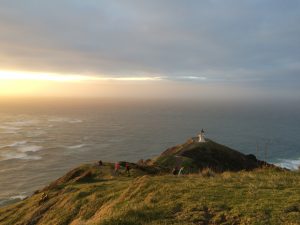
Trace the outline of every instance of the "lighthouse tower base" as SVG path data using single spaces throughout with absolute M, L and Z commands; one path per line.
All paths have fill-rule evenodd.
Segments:
M 200 143 L 204 143 L 205 141 L 204 135 L 203 134 L 199 134 L 198 137 L 198 142 Z

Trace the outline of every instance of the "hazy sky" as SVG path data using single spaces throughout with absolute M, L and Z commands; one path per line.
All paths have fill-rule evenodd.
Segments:
M 82 93 L 86 93 L 93 85 L 92 95 L 117 95 L 114 90 L 124 89 L 128 95 L 136 95 L 141 92 L 145 95 L 170 95 L 170 91 L 179 96 L 214 95 L 218 92 L 235 89 L 236 93 L 231 95 L 257 93 L 273 95 L 300 96 L 300 5 L 300 0 L 283 1 L 279 0 L 185 0 L 68 0 L 0 0 L 0 71 L 28 71 L 54 73 L 67 76 L 73 74 L 83 76 L 104 77 L 106 81 L 91 80 L 82 86 Z M 142 81 L 122 81 L 122 78 L 146 78 Z M 158 94 L 153 91 L 154 87 L 159 89 Z M 106 88 L 110 91 L 96 91 Z M 154 82 L 148 80 L 155 77 Z

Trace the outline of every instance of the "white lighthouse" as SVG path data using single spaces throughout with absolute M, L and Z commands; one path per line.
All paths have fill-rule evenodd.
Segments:
M 205 133 L 203 129 L 202 129 L 199 135 L 198 136 L 198 142 L 205 142 L 204 133 Z

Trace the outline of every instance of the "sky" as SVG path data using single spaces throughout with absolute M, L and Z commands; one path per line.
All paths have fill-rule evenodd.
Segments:
M 300 98 L 300 1 L 296 0 L 283 1 L 279 0 L 201 0 L 150 0 L 54 0 L 50 1 L 42 0 L 1 0 L 0 5 L 0 96 L 14 96 L 23 95 L 46 96 L 131 97 L 202 98 L 258 98 L 271 97 Z

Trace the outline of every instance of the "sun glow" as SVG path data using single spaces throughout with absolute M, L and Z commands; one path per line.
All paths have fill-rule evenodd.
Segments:
M 52 73 L 34 72 L 12 71 L 0 71 L 0 96 L 113 96 L 123 90 L 122 95 L 124 95 L 125 89 L 134 86 L 136 89 L 142 82 L 144 86 L 146 81 L 153 81 L 155 82 L 163 78 L 156 76 L 124 77 L 126 76 L 119 77 L 113 76 L 88 75 L 60 74 Z M 127 85 L 123 85 L 125 81 Z
M 39 73 L 33 72 L 11 71 L 0 71 L 0 80 L 36 80 L 47 81 L 66 82 L 70 82 L 91 81 L 107 81 L 111 80 L 122 81 L 138 81 L 157 80 L 161 80 L 161 77 L 156 76 L 150 77 L 145 76 L 143 77 L 116 77 L 100 76 L 78 75 L 71 75 L 73 74 L 64 75 L 52 73 Z
M 11 71 L 0 71 L 0 79 L 3 80 L 35 80 L 48 81 L 67 82 L 75 82 L 89 80 L 94 80 L 97 78 L 95 77 L 86 76 L 78 75 L 63 75 L 51 73 L 39 73 L 31 72 Z

